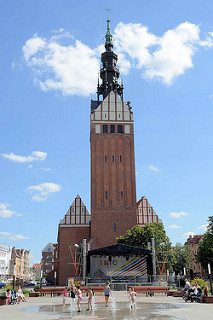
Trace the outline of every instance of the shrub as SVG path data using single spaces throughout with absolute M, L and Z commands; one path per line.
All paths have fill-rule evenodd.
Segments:
M 191 284 L 198 284 L 201 288 L 203 291 L 204 287 L 204 286 L 208 286 L 208 283 L 202 279 L 198 278 L 194 278 L 191 282 Z

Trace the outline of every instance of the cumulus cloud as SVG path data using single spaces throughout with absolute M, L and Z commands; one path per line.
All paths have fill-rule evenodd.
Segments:
M 52 90 L 60 91 L 64 95 L 79 95 L 88 96 L 91 92 L 95 92 L 97 83 L 97 76 L 99 68 L 99 61 L 97 55 L 97 51 L 90 48 L 77 39 L 74 44 L 66 46 L 60 43 L 62 37 L 61 33 L 60 36 L 54 36 L 47 40 L 40 38 L 36 36 L 26 41 L 23 50 L 25 61 L 29 67 L 31 67 L 35 73 L 34 82 L 39 85 L 41 89 L 45 91 Z
M 40 151 L 33 151 L 31 155 L 25 156 L 15 155 L 14 153 L 6 154 L 2 154 L 3 157 L 9 160 L 14 162 L 25 163 L 36 161 L 44 161 L 46 159 L 47 155 L 47 153 Z
M 206 224 L 199 226 L 198 229 L 202 229 L 200 230 L 206 231 L 207 229 L 208 224 Z
M 132 24 L 134 23 L 125 24 L 121 22 L 116 26 L 115 33 L 115 42 L 119 52 L 123 53 L 125 57 L 130 57 L 132 61 L 132 64 L 142 71 L 142 76 L 147 79 L 157 79 L 168 85 L 169 85 L 173 82 L 175 78 L 182 74 L 188 69 L 193 67 L 192 58 L 199 43 L 199 26 L 196 25 L 189 22 L 182 23 L 175 28 L 164 33 L 163 37 L 158 37 L 148 31 L 148 28 L 140 24 Z
M 175 225 L 169 225 L 169 228 L 174 229 L 178 229 L 183 227 L 176 225 Z
M 61 186 L 57 184 L 53 183 L 44 183 L 37 185 L 33 186 L 29 186 L 28 189 L 29 190 L 36 193 L 37 194 L 33 195 L 32 200 L 40 202 L 43 201 L 47 200 L 48 196 L 52 193 L 58 192 L 61 190 Z
M 9 238 L 13 240 L 26 240 L 30 238 L 28 236 L 24 236 L 19 234 L 18 235 L 10 236 Z
M 189 215 L 185 212 L 171 212 L 169 216 L 173 218 L 181 218 L 179 217 L 184 216 Z
M 192 237 L 196 234 L 193 232 L 189 232 L 191 231 L 185 233 L 184 232 L 183 237 L 187 239 L 188 238 L 190 237 L 188 236 L 192 236 Z
M 200 40 L 200 30 L 199 26 L 188 22 L 184 22 L 170 30 L 167 30 L 162 36 L 156 35 L 149 31 L 147 27 L 139 23 L 131 23 L 125 24 L 121 21 L 115 28 L 113 38 L 115 51 L 118 55 L 118 63 L 121 74 L 127 74 L 131 68 L 137 68 L 141 73 L 142 77 L 148 80 L 158 80 L 167 85 L 172 84 L 177 77 L 183 74 L 189 69 L 193 67 L 193 57 L 197 49 L 202 47 L 209 48 L 213 47 L 213 33 L 210 31 L 204 40 Z M 52 90 L 59 91 L 64 95 L 81 95 L 86 96 L 96 91 L 97 78 L 99 67 L 100 55 L 104 50 L 104 46 L 100 45 L 95 48 L 91 48 L 79 40 L 73 40 L 73 36 L 62 28 L 54 31 L 54 34 L 49 39 L 40 37 L 36 34 L 31 38 L 27 40 L 22 49 L 25 63 L 31 68 L 34 75 L 34 83 L 39 86 L 44 91 Z M 68 46 L 66 42 L 67 38 L 70 41 Z
M 7 218 L 11 218 L 13 216 L 22 216 L 22 214 L 20 213 L 15 212 L 17 211 L 13 211 L 7 208 L 11 206 L 10 205 L 6 203 L 0 203 L 0 217 Z

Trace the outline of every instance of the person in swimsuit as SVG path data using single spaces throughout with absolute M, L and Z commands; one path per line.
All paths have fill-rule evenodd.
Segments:
M 63 308 L 65 308 L 65 305 L 66 295 L 69 290 L 66 286 L 63 291 L 62 298 L 63 296 Z
M 88 292 L 88 306 L 87 311 L 91 310 L 90 309 L 90 307 L 92 311 L 92 303 L 93 291 L 91 287 L 89 287 Z
M 77 286 L 76 294 L 78 299 L 77 301 L 78 311 L 79 312 L 81 312 L 80 304 L 82 300 L 82 291 L 80 290 L 80 286 Z
M 107 282 L 104 288 L 105 292 L 105 296 L 106 308 L 109 304 L 109 299 L 110 293 L 112 295 L 110 288 L 110 284 L 111 283 Z
M 135 299 L 137 294 L 136 293 L 134 290 L 134 288 L 130 288 L 129 294 L 130 296 L 131 304 L 131 308 L 135 308 Z

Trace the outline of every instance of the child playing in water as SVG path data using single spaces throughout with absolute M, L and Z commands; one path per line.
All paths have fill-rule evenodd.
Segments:
M 66 295 L 69 290 L 66 286 L 63 291 L 63 295 L 62 293 L 63 299 L 63 308 L 65 308 L 65 305 Z
M 112 295 L 110 288 L 110 284 L 107 280 L 107 282 L 104 288 L 105 293 L 105 297 L 106 307 L 108 307 L 109 303 L 109 299 L 110 293 Z
M 82 291 L 80 290 L 80 286 L 77 286 L 76 294 L 78 298 L 77 303 L 78 308 L 78 312 L 81 312 L 80 304 L 82 300 Z
M 129 291 L 130 298 L 131 302 L 131 308 L 135 308 L 135 299 L 137 294 L 136 293 L 134 290 L 135 289 L 131 287 Z
M 92 303 L 93 291 L 91 287 L 89 287 L 88 292 L 88 306 L 87 311 L 90 310 L 90 307 L 92 311 Z

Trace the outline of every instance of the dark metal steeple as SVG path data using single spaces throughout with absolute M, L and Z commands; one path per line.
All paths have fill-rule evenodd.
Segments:
M 99 102 L 99 96 L 102 95 L 104 100 L 108 94 L 112 91 L 117 93 L 121 98 L 123 101 L 123 85 L 118 84 L 119 73 L 119 69 L 116 67 L 118 58 L 116 54 L 112 51 L 113 47 L 112 35 L 110 31 L 110 21 L 108 17 L 107 24 L 107 31 L 105 37 L 105 46 L 106 52 L 102 53 L 101 58 L 102 66 L 100 70 L 100 77 L 102 81 L 101 85 L 100 86 L 98 82 L 97 90 L 98 100 Z

